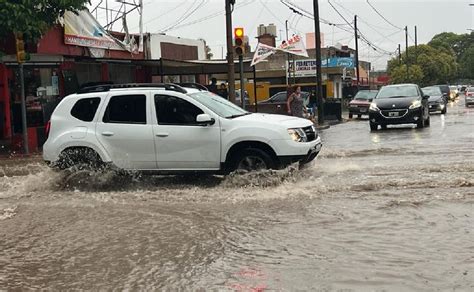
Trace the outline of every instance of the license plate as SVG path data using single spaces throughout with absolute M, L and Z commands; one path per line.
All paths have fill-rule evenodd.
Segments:
M 399 112 L 389 112 L 389 117 L 398 117 L 399 116 Z
M 366 108 L 362 108 L 361 107 L 360 112 L 364 113 L 368 111 L 367 110 Z

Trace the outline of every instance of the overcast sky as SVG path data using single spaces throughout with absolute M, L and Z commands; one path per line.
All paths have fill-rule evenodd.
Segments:
M 355 14 L 359 17 L 358 26 L 360 31 L 373 46 L 378 47 L 376 51 L 360 40 L 360 59 L 371 61 L 376 70 L 385 68 L 387 59 L 390 58 L 386 52 L 395 52 L 399 43 L 404 47 L 405 41 L 404 27 L 408 26 L 410 35 L 409 44 L 414 45 L 414 25 L 418 27 L 418 44 L 426 43 L 435 35 L 441 32 L 469 33 L 468 29 L 474 28 L 474 6 L 469 6 L 474 0 L 368 0 L 386 20 L 376 13 L 366 0 L 329 0 L 332 4 L 347 21 L 352 22 Z M 225 0 L 144 0 L 144 32 L 159 33 L 186 38 L 202 38 L 206 40 L 216 58 L 225 57 Z M 279 37 L 285 37 L 285 21 L 288 20 L 290 25 L 289 34 L 298 33 L 303 35 L 308 32 L 314 32 L 314 21 L 310 18 L 297 15 L 279 0 L 236 0 L 236 6 L 233 15 L 233 26 L 243 26 L 253 48 L 256 44 L 257 28 L 259 24 L 276 24 Z M 325 35 L 325 45 L 344 44 L 354 47 L 354 33 L 343 30 L 352 30 L 349 25 L 342 25 L 346 22 L 326 0 L 320 0 L 320 18 L 339 25 L 336 27 L 321 23 L 321 30 Z M 313 0 L 286 0 L 282 2 L 293 3 L 299 7 L 304 14 L 313 12 Z M 138 14 L 132 14 L 127 21 L 131 32 L 138 32 Z M 106 21 L 105 12 L 98 10 L 98 19 L 103 25 Z M 114 0 L 109 0 L 108 7 L 119 8 L 121 4 Z M 117 22 L 113 30 L 121 30 L 121 22 Z M 100 0 L 92 0 L 93 8 Z

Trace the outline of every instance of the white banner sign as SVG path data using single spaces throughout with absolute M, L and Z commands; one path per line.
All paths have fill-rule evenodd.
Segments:
M 279 46 L 277 48 L 260 43 L 258 43 L 251 65 L 253 66 L 264 60 L 270 56 L 278 51 L 283 51 L 283 52 L 305 57 L 309 57 L 302 38 L 300 36 L 296 35 L 287 41 L 285 41 Z
M 260 62 L 261 62 L 276 52 L 277 50 L 276 48 L 260 43 L 258 43 L 254 56 L 252 60 L 251 66 L 253 66 Z
M 307 57 L 308 57 L 308 54 L 306 49 L 302 38 L 298 35 L 294 35 L 292 38 L 287 41 L 284 41 L 277 49 L 284 52 L 300 56 Z

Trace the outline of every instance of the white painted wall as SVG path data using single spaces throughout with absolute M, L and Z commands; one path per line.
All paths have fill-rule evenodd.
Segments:
M 205 60 L 206 58 L 205 50 L 205 46 L 203 41 L 199 40 L 188 39 L 165 35 L 159 34 L 152 34 L 150 38 L 150 47 L 151 59 L 161 59 L 161 44 L 162 42 L 166 43 L 170 43 L 180 45 L 194 46 L 198 48 L 198 56 L 199 60 Z

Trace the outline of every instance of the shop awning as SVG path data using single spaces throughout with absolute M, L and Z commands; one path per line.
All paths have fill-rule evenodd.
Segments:
M 228 66 L 227 64 L 227 60 L 201 60 L 183 61 L 164 59 L 160 59 L 158 60 L 147 60 L 133 61 L 132 63 L 139 65 L 151 67 L 153 75 L 160 75 L 164 76 L 169 75 L 185 75 L 208 74 L 226 74 Z M 250 66 L 251 59 L 244 59 L 243 65 L 243 73 L 250 73 L 254 71 L 254 68 Z M 239 62 L 235 61 L 234 63 L 235 67 L 235 73 L 240 73 Z

